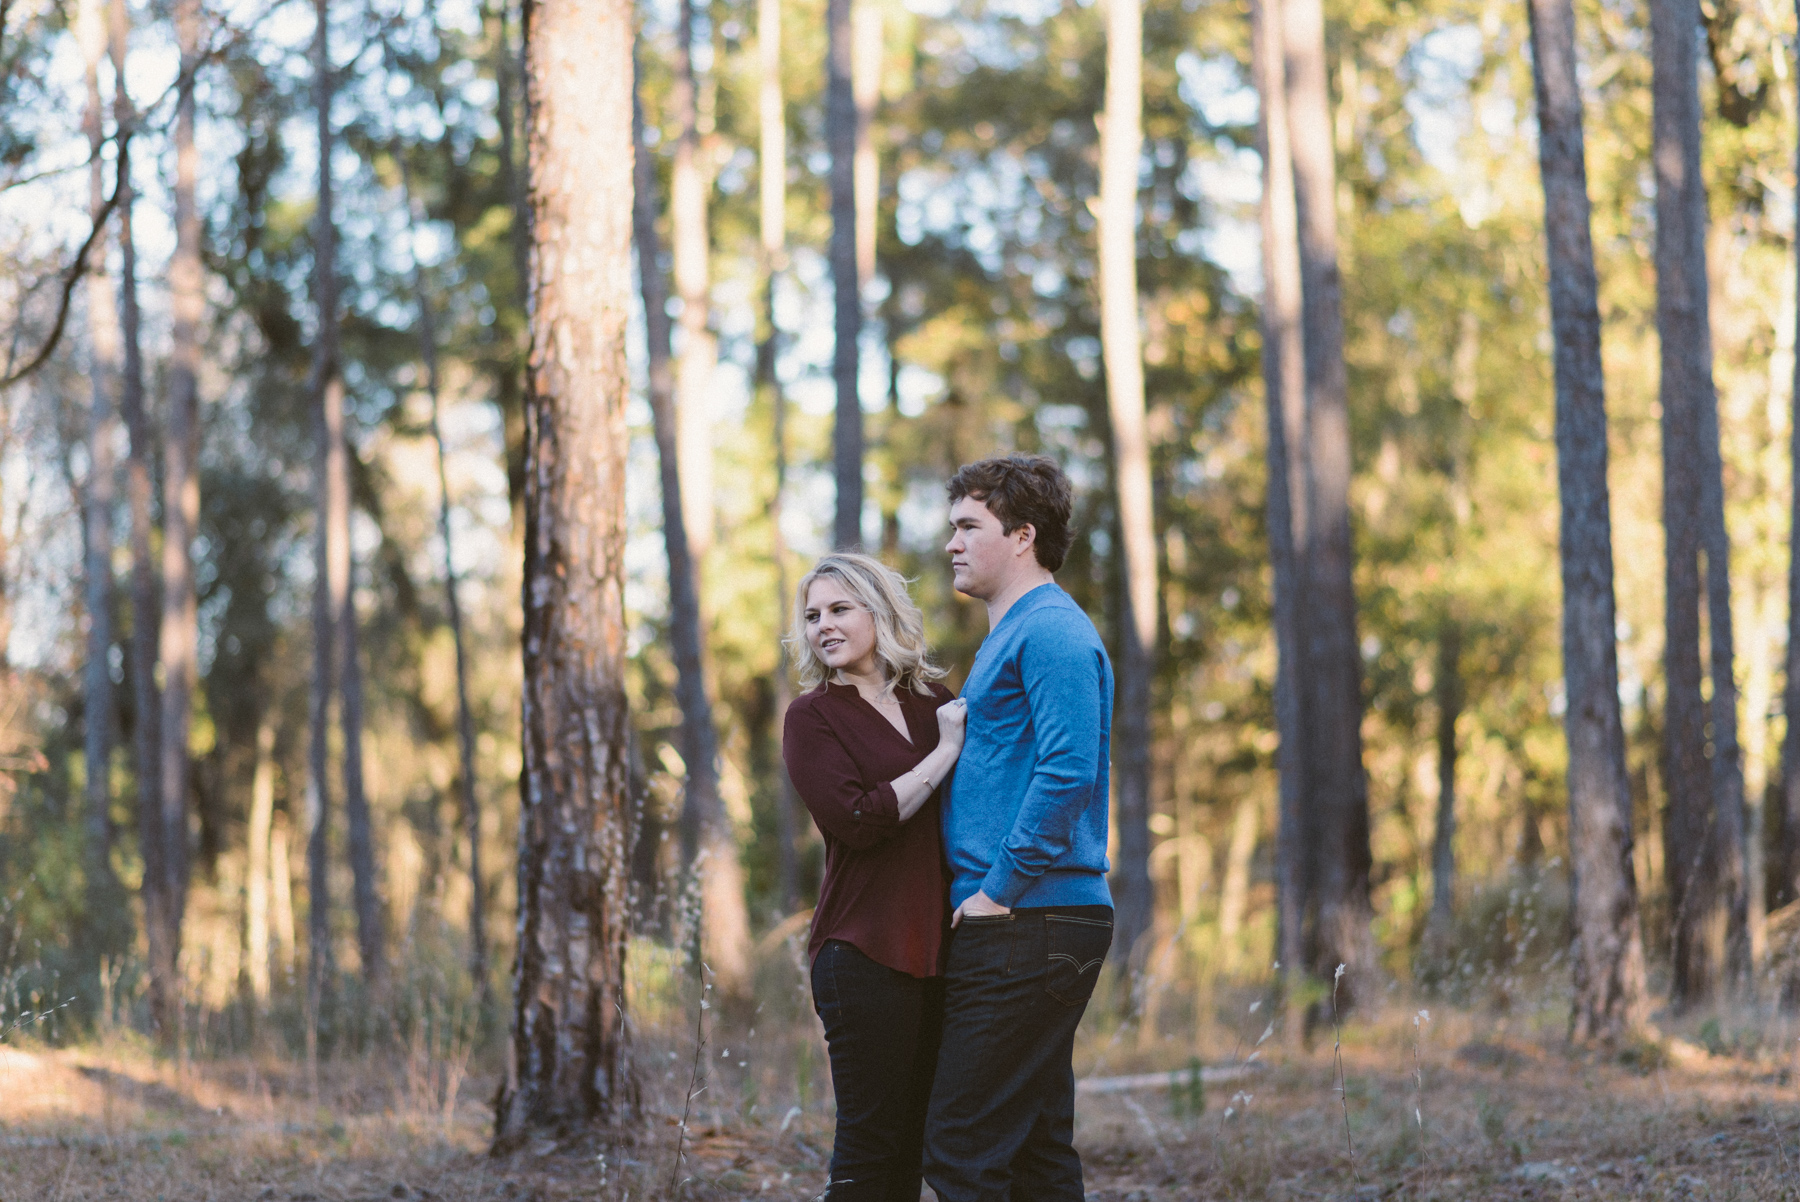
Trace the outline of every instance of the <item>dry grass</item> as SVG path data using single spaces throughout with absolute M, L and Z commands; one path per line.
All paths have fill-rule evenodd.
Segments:
M 1188 1199 L 1800 1198 L 1800 1093 L 1778 1048 L 1792 1039 L 1746 1017 L 1731 1041 L 1708 1029 L 1719 1056 L 1677 1039 L 1621 1058 L 1564 1049 L 1551 1023 L 1442 1012 L 1421 1027 L 1417 1076 L 1410 1009 L 1345 1030 L 1343 1099 L 1337 1094 L 1330 1029 L 1308 1049 L 1263 1049 L 1269 1066 L 1252 1079 L 1213 1087 L 1203 1115 L 1183 1114 L 1166 1091 L 1083 1096 L 1077 1123 L 1092 1198 L 1112 1202 Z M 126 1041 L 75 1050 L 0 1050 L 0 1201 L 400 1199 L 482 1200 L 812 1198 L 823 1186 L 830 1141 L 829 1092 L 807 1083 L 823 1073 L 809 1030 L 753 1039 L 715 1036 L 707 1052 L 712 1071 L 677 1175 L 674 1140 L 692 1047 L 647 1038 L 641 1047 L 649 1121 L 623 1138 L 598 1134 L 560 1143 L 542 1142 L 503 1160 L 484 1154 L 495 1065 L 472 1063 L 464 1079 L 406 1053 L 325 1066 L 315 1102 L 302 1067 L 276 1058 L 216 1058 L 179 1068 Z M 1159 1051 L 1135 1046 L 1130 1064 L 1106 1053 L 1130 1042 L 1093 1024 L 1080 1058 L 1107 1071 L 1142 1071 Z M 1238 1040 L 1226 1033 L 1212 1059 L 1224 1058 Z

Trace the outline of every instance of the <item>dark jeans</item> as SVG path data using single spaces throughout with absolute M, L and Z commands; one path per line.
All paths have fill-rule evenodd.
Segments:
M 838 1112 L 827 1197 L 832 1202 L 919 1202 L 921 1153 L 926 1110 L 937 1057 L 943 1006 L 943 978 L 921 980 L 874 962 L 849 943 L 829 939 L 820 950 L 812 966 L 813 996 L 827 1041 Z
M 1084 1198 L 1080 1159 L 1073 1146 L 1075 1084 L 1071 1061 L 1075 1033 L 1112 939 L 1112 910 L 1102 906 L 1017 909 L 1007 916 L 964 919 L 953 934 L 947 970 L 944 1028 L 925 1139 L 925 1177 L 942 1202 L 1057 1202 Z

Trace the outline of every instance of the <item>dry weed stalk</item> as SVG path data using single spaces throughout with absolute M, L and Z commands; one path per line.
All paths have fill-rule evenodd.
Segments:
M 1360 1175 L 1356 1164 L 1347 1106 L 1347 1095 L 1344 1073 L 1341 1039 L 1341 1017 L 1338 1004 L 1339 986 L 1347 966 L 1340 962 L 1334 973 L 1332 999 L 1334 1026 L 1334 1058 L 1338 1076 L 1338 1091 L 1343 1115 L 1347 1154 L 1354 1179 L 1360 1184 Z

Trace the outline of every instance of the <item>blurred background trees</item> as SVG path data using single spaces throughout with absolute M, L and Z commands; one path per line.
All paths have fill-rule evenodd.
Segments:
M 1490 0 L 1294 3 L 943 6 L 894 0 L 673 0 L 635 10 L 635 135 L 633 241 L 619 424 L 618 671 L 630 715 L 606 779 L 631 817 L 632 939 L 705 951 L 725 992 L 750 991 L 757 940 L 806 911 L 820 854 L 779 770 L 787 587 L 819 552 L 858 541 L 910 575 L 956 684 L 985 631 L 946 573 L 941 482 L 959 463 L 1012 448 L 1056 455 L 1078 483 L 1078 538 L 1059 580 L 1093 616 L 1121 668 L 1117 879 L 1142 1031 L 1208 1017 L 1210 981 L 1291 967 L 1297 1004 L 1348 963 L 1355 997 L 1397 978 L 1466 998 L 1488 966 L 1497 923 L 1564 967 L 1571 920 L 1588 1034 L 1637 1021 L 1639 978 L 1695 1002 L 1760 980 L 1764 913 L 1793 902 L 1800 789 L 1783 697 L 1794 697 L 1790 542 L 1795 324 L 1793 15 L 1751 7 L 1530 5 L 1530 19 Z M 0 41 L 0 296 L 10 376 L 48 346 L 42 365 L 0 394 L 0 771 L 0 971 L 26 993 L 73 998 L 59 1032 L 130 1023 L 166 1040 L 314 1039 L 323 1055 L 378 1037 L 381 1015 L 432 989 L 479 1012 L 518 950 L 525 547 L 559 348 L 529 330 L 546 183 L 522 47 L 554 6 L 344 4 L 114 4 L 10 6 Z

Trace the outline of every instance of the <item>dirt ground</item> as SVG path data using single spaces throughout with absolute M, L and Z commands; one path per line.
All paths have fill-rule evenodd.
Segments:
M 1675 1039 L 1624 1056 L 1569 1052 L 1553 1035 L 1510 1034 L 1502 1023 L 1465 1016 L 1411 1027 L 1403 1014 L 1346 1032 L 1340 1093 L 1330 1031 L 1309 1049 L 1268 1053 L 1249 1077 L 1209 1087 L 1203 1112 L 1194 1115 L 1191 1094 L 1156 1087 L 1082 1096 L 1077 1122 L 1091 1199 L 1118 1202 L 1187 1199 L 1800 1199 L 1800 1089 L 1787 1062 L 1760 1055 L 1711 1054 Z M 711 1112 L 702 1094 L 676 1166 L 679 1091 L 646 1094 L 650 1119 L 630 1134 L 538 1142 L 501 1159 L 485 1154 L 492 1075 L 434 1075 L 405 1060 L 327 1065 L 315 1094 L 296 1065 L 240 1059 L 177 1066 L 123 1045 L 102 1049 L 39 1051 L 0 1049 L 0 1202 L 73 1202 L 94 1199 L 275 1202 L 406 1199 L 446 1202 L 758 1198 L 813 1199 L 823 1187 L 831 1137 L 828 1096 L 802 1109 L 741 1102 Z M 1138 1049 L 1138 1073 L 1158 1049 Z

